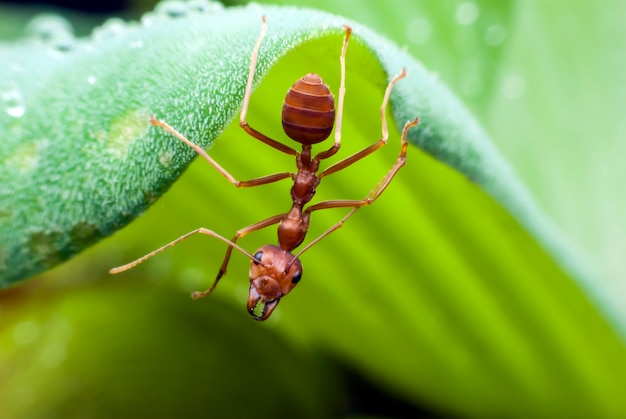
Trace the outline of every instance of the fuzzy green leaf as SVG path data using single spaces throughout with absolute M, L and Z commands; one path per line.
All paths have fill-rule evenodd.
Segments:
M 537 208 L 482 131 L 458 100 L 413 58 L 365 27 L 328 14 L 294 9 L 250 7 L 175 18 L 155 14 L 136 25 L 108 25 L 63 53 L 68 43 L 3 46 L 0 73 L 5 110 L 0 116 L 3 141 L 0 151 L 0 278 L 5 287 L 54 265 L 113 232 L 143 212 L 185 169 L 195 154 L 147 121 L 152 112 L 207 149 L 221 135 L 212 154 L 240 180 L 293 168 L 293 163 L 256 143 L 231 122 L 241 104 L 251 49 L 258 35 L 261 14 L 268 16 L 269 31 L 261 51 L 256 81 L 264 80 L 253 95 L 248 121 L 260 131 L 283 141 L 278 116 L 284 93 L 293 80 L 310 71 L 318 72 L 336 92 L 342 25 L 348 23 L 355 29 L 347 59 L 348 73 L 342 156 L 374 142 L 380 134 L 379 106 L 387 80 L 405 66 L 409 75 L 393 92 L 391 106 L 396 129 L 386 150 L 349 170 L 323 180 L 318 198 L 361 198 L 388 170 L 397 154 L 398 127 L 418 115 L 422 124 L 410 132 L 409 162 L 375 206 L 362 210 L 343 228 L 303 255 L 305 278 L 270 321 L 292 338 L 318 345 L 356 365 L 408 397 L 466 416 L 527 417 L 531 416 L 612 417 L 626 410 L 619 383 L 626 372 L 622 324 L 610 312 L 593 280 Z M 117 246 L 128 249 L 121 264 L 202 224 L 228 236 L 237 228 L 286 210 L 289 204 L 286 184 L 236 191 L 200 160 L 164 199 L 168 212 L 156 207 L 102 248 L 102 256 Z M 188 243 L 137 269 L 156 277 L 184 276 L 183 266 L 211 271 L 218 268 L 225 246 L 210 241 L 195 249 Z M 337 212 L 315 215 L 309 237 L 316 237 L 342 216 Z M 235 256 L 222 290 L 242 282 L 246 263 Z M 274 232 L 264 232 L 241 244 L 253 251 L 255 244 L 274 241 Z M 150 268 L 170 263 L 173 269 Z

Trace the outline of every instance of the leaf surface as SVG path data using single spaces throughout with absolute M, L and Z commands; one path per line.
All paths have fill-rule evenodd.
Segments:
M 406 121 L 420 116 L 420 126 L 410 131 L 409 162 L 379 201 L 355 215 L 346 226 L 303 255 L 305 281 L 280 305 L 274 322 L 288 337 L 322 347 L 368 372 L 403 394 L 465 416 L 527 416 L 611 417 L 625 408 L 618 381 L 626 373 L 622 325 L 604 302 L 596 283 L 534 203 L 473 118 L 446 87 L 401 49 L 364 27 L 335 16 L 306 10 L 252 6 L 172 18 L 157 13 L 143 18 L 142 24 L 109 24 L 62 52 L 45 43 L 3 45 L 0 78 L 6 112 L 0 113 L 3 142 L 0 151 L 0 281 L 4 287 L 52 267 L 128 223 L 155 201 L 189 165 L 195 154 L 147 121 L 153 113 L 202 146 L 209 149 L 219 135 L 214 157 L 240 180 L 293 168 L 293 163 L 244 135 L 232 120 L 241 105 L 251 49 L 258 35 L 261 15 L 266 13 L 270 28 L 261 50 L 256 82 L 263 81 L 253 95 L 248 121 L 259 131 L 285 142 L 278 118 L 285 90 L 301 75 L 314 70 L 337 92 L 342 26 L 347 23 L 355 29 L 347 59 L 348 73 L 342 156 L 369 145 L 380 137 L 378 110 L 387 81 L 405 66 L 409 75 L 393 91 L 390 114 L 393 133 L 385 150 L 345 172 L 328 177 L 319 188 L 318 199 L 364 197 L 392 165 L 398 150 L 398 130 Z M 168 212 L 156 208 L 101 248 L 129 248 L 121 264 L 202 224 L 228 236 L 236 229 L 288 209 L 287 184 L 236 191 L 200 160 L 163 199 Z M 183 266 L 217 269 L 224 250 L 221 243 L 208 243 L 161 255 L 174 270 L 144 271 L 156 276 L 176 275 Z M 341 218 L 340 210 L 315 213 L 309 239 L 316 237 Z M 246 262 L 235 257 L 229 270 L 230 288 L 244 279 Z M 276 241 L 271 231 L 243 243 L 251 252 L 256 244 Z

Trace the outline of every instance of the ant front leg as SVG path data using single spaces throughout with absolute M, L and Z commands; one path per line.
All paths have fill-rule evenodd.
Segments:
M 232 184 L 237 187 L 252 187 L 275 182 L 287 178 L 293 178 L 293 174 L 288 172 L 278 173 L 266 176 L 245 181 L 241 181 L 234 178 L 231 174 L 212 158 L 199 146 L 188 139 L 164 121 L 158 120 L 153 116 L 151 116 L 150 122 L 154 125 L 162 128 L 186 144 L 207 161 Z
M 234 237 L 229 242 L 228 240 L 229 246 L 226 253 L 218 274 L 211 287 L 205 291 L 197 291 L 192 294 L 192 298 L 196 299 L 205 297 L 211 293 L 216 287 L 221 278 L 225 275 L 233 249 L 239 249 L 239 245 L 236 245 L 236 241 L 241 238 L 250 233 L 278 223 L 284 218 L 285 214 L 279 214 L 246 227 L 237 231 Z
M 233 247 L 242 253 L 252 260 L 256 260 L 253 255 L 252 255 L 232 241 L 231 241 L 215 232 L 205 228 L 199 228 L 192 231 L 151 252 L 127 264 L 110 269 L 109 274 L 117 274 L 132 269 L 141 263 L 172 247 L 192 236 L 198 234 L 202 234 L 216 238 L 228 244 L 232 250 Z
M 305 210 L 305 214 L 309 214 L 315 211 L 332 208 L 353 208 L 343 219 L 331 227 L 325 232 L 308 244 L 295 255 L 295 258 L 299 258 L 301 254 L 310 248 L 325 237 L 340 228 L 359 208 L 372 204 L 384 191 L 391 182 L 397 173 L 404 165 L 406 161 L 406 155 L 408 147 L 408 143 L 406 139 L 409 128 L 417 125 L 420 119 L 416 118 L 412 121 L 408 121 L 403 128 L 401 140 L 401 150 L 397 158 L 396 162 L 391 169 L 375 187 L 370 192 L 363 200 L 334 200 L 324 201 L 311 206 Z
M 371 154 L 382 147 L 387 144 L 389 132 L 386 117 L 386 110 L 393 87 L 397 82 L 406 76 L 406 70 L 403 68 L 401 72 L 391 80 L 386 89 L 380 109 L 380 113 L 382 128 L 382 133 L 381 137 L 377 142 L 354 154 L 328 167 L 320 173 L 319 178 L 326 176 L 344 169 L 356 162 Z
M 247 133 L 254 138 L 286 154 L 296 156 L 298 155 L 298 151 L 288 146 L 268 137 L 254 129 L 247 123 L 246 118 L 250 100 L 256 65 L 258 57 L 258 53 L 267 29 L 266 17 L 262 15 L 262 29 L 251 55 L 251 60 L 247 82 L 244 95 L 242 109 L 240 115 L 240 127 Z
M 346 32 L 344 38 L 340 59 L 340 85 L 338 95 L 337 112 L 335 128 L 334 143 L 329 150 L 318 153 L 313 160 L 319 161 L 333 156 L 339 149 L 341 145 L 342 124 L 343 118 L 344 100 L 346 91 L 345 78 L 346 72 L 345 59 L 347 51 L 348 43 L 352 30 L 349 26 L 343 26 Z

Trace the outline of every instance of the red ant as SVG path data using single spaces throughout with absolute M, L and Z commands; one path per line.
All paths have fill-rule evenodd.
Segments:
M 251 55 L 251 63 L 240 118 L 240 125 L 249 135 L 279 151 L 295 157 L 298 171 L 294 173 L 278 173 L 246 181 L 238 181 L 197 145 L 193 143 L 166 123 L 151 117 L 151 123 L 164 129 L 189 146 L 205 159 L 231 183 L 237 187 L 251 187 L 271 183 L 290 177 L 294 181 L 291 190 L 292 206 L 289 212 L 273 216 L 237 231 L 231 241 L 207 228 L 199 228 L 132 262 L 109 270 L 113 274 L 123 272 L 197 233 L 215 237 L 229 245 L 224 259 L 214 283 L 208 290 L 191 294 L 194 299 L 204 297 L 211 293 L 225 273 L 233 248 L 250 258 L 250 285 L 247 307 L 249 313 L 257 320 L 265 320 L 270 316 L 282 297 L 288 294 L 300 280 L 302 275 L 302 265 L 299 258 L 306 250 L 337 229 L 361 207 L 369 205 L 379 197 L 405 163 L 408 144 L 406 138 L 408 129 L 418 124 L 418 118 L 405 124 L 401 138 L 401 150 L 393 167 L 363 200 L 328 200 L 303 208 L 313 197 L 322 178 L 345 168 L 376 151 L 387 143 L 388 131 L 385 112 L 393 86 L 406 75 L 405 70 L 391 80 L 386 89 L 380 112 L 382 123 L 382 138 L 368 147 L 334 164 L 318 173 L 320 162 L 336 154 L 340 147 L 345 88 L 345 57 L 351 30 L 347 25 L 340 58 L 341 74 L 337 114 L 335 119 L 334 98 L 328 87 L 317 74 L 311 73 L 304 76 L 289 89 L 282 110 L 282 120 L 283 128 L 288 137 L 302 145 L 301 152 L 260 133 L 248 125 L 246 119 L 259 49 L 266 32 L 266 19 L 263 15 L 261 32 Z M 310 214 L 326 208 L 353 208 L 345 217 L 294 255 L 292 253 L 303 241 L 310 223 Z M 238 239 L 250 233 L 278 223 L 278 246 L 264 245 L 252 255 L 235 243 Z M 311 146 L 326 140 L 330 135 L 336 122 L 333 146 L 312 156 Z

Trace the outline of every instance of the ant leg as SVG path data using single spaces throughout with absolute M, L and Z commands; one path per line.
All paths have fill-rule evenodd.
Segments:
M 398 81 L 406 76 L 406 70 L 403 68 L 401 73 L 397 75 L 391 80 L 386 89 L 381 107 L 380 108 L 380 113 L 382 124 L 382 137 L 377 142 L 358 152 L 334 164 L 322 171 L 318 177 L 321 178 L 325 176 L 339 171 L 366 157 L 387 144 L 389 134 L 386 116 L 386 110 L 390 97 L 391 92 L 394 86 Z
M 232 248 L 236 249 L 249 258 L 254 261 L 256 260 L 253 255 L 252 255 L 232 241 L 218 234 L 211 230 L 204 228 L 199 228 L 192 231 L 155 250 L 147 254 L 136 260 L 121 266 L 110 269 L 109 274 L 117 274 L 131 269 L 148 259 L 156 255 L 190 237 L 196 234 L 204 234 L 218 239 L 228 244 Z
M 345 63 L 345 58 L 347 51 L 348 42 L 352 31 L 351 27 L 345 26 L 344 27 L 346 31 L 344 38 L 340 59 L 340 85 L 338 95 L 338 101 L 336 122 L 335 131 L 335 141 L 331 148 L 323 152 L 317 154 L 314 159 L 318 161 L 328 158 L 335 154 L 339 150 L 341 145 L 342 123 L 343 117 L 344 99 L 346 91 L 345 82 L 345 76 L 346 72 Z
M 162 128 L 186 144 L 207 161 L 223 176 L 232 184 L 236 187 L 251 187 L 275 182 L 289 177 L 293 177 L 292 173 L 284 172 L 270 175 L 245 181 L 236 180 L 231 174 L 212 158 L 199 146 L 188 139 L 164 121 L 158 120 L 153 116 L 151 116 L 150 122 L 154 125 Z
M 298 152 L 290 147 L 272 139 L 260 133 L 249 126 L 245 119 L 249 104 L 258 54 L 261 44 L 266 32 L 266 19 L 264 15 L 262 18 L 262 29 L 251 56 L 251 62 L 240 118 L 240 125 L 249 135 L 282 152 L 291 155 L 297 156 Z M 217 170 L 231 183 L 237 187 L 249 187 L 261 185 L 278 181 L 289 177 L 293 177 L 293 174 L 287 172 L 274 174 L 246 181 L 241 181 L 237 180 L 225 169 L 213 159 L 200 147 L 186 138 L 172 127 L 163 121 L 158 120 L 152 115 L 150 122 L 154 125 L 161 127 L 189 146 L 206 160 Z
M 267 29 L 266 17 L 262 15 L 262 26 L 261 31 L 251 55 L 251 60 L 247 82 L 240 117 L 240 126 L 247 133 L 254 138 L 286 154 L 295 156 L 298 154 L 297 150 L 270 138 L 250 127 L 246 120 L 246 117 L 249 105 L 252 90 L 252 86 L 254 77 L 259 50 Z
M 360 207 L 355 207 L 345 216 L 339 222 L 332 226 L 325 232 L 319 236 L 309 243 L 298 252 L 294 256 L 294 260 L 296 260 L 306 251 L 327 236 L 341 227 L 342 227 L 346 220 L 350 218 Z
M 205 291 L 197 291 L 192 294 L 193 299 L 203 298 L 210 294 L 216 287 L 219 281 L 224 275 L 226 272 L 233 248 L 240 249 L 236 242 L 239 238 L 243 237 L 249 233 L 256 231 L 275 224 L 281 221 L 285 214 L 279 214 L 246 227 L 237 231 L 234 237 L 230 241 L 226 241 L 229 245 L 217 276 L 210 288 Z M 251 260 L 256 261 L 252 255 Z
M 371 191 L 363 200 L 334 200 L 324 201 L 308 207 L 305 211 L 305 215 L 318 210 L 333 208 L 352 207 L 353 209 L 337 223 L 307 245 L 294 256 L 297 258 L 303 253 L 322 239 L 338 229 L 360 208 L 371 204 L 382 194 L 400 169 L 405 164 L 408 145 L 406 138 L 408 129 L 418 124 L 418 117 L 415 120 L 407 122 L 403 129 L 401 140 L 401 150 L 395 163 L 391 169 Z

